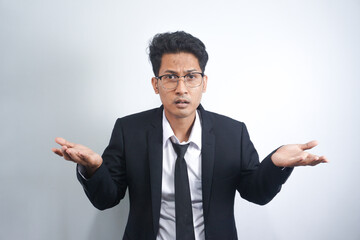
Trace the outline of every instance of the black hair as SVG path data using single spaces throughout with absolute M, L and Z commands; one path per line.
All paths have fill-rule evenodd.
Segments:
M 152 64 L 154 75 L 158 76 L 162 58 L 163 54 L 168 53 L 174 53 L 185 52 L 194 54 L 198 60 L 202 72 L 204 72 L 208 59 L 208 55 L 204 43 L 200 40 L 190 34 L 183 31 L 178 31 L 174 32 L 168 32 L 164 33 L 156 34 L 149 44 L 149 57 Z

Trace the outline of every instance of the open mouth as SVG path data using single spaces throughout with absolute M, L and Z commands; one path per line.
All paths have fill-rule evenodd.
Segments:
M 176 99 L 175 104 L 189 104 L 189 101 L 181 99 L 177 100 Z
M 174 102 L 176 107 L 182 109 L 187 108 L 189 105 L 190 103 L 191 102 L 185 99 L 176 99 Z

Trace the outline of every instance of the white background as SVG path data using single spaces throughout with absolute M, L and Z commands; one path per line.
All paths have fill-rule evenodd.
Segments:
M 100 154 L 107 145 L 116 118 L 160 106 L 159 97 L 153 93 L 150 82 L 153 75 L 147 54 L 148 43 L 154 34 L 167 31 L 184 30 L 201 39 L 206 45 L 210 58 L 205 72 L 209 76 L 208 89 L 201 102 L 205 108 L 245 122 L 261 159 L 281 144 L 300 143 L 315 139 L 321 144 L 311 152 L 327 156 L 331 162 L 320 166 L 296 168 L 278 196 L 266 206 L 257 206 L 243 200 L 237 195 L 235 210 L 239 239 L 360 239 L 360 177 L 359 173 L 360 107 L 360 1 L 327 1 L 204 1 L 160 1 L 83 0 L 41 1 L 0 0 L 0 150 L 1 156 L 0 179 L 0 239 L 59 239 L 121 239 L 128 212 L 128 197 L 116 207 L 102 212 L 95 209 L 87 199 L 75 175 L 75 165 L 54 155 L 50 149 L 56 146 L 53 138 L 60 136 L 88 146 Z

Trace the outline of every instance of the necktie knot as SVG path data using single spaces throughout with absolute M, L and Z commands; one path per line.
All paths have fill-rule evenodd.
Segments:
M 186 152 L 189 145 L 189 143 L 184 145 L 176 144 L 172 142 L 173 147 L 176 153 L 178 158 L 184 158 L 184 156 Z

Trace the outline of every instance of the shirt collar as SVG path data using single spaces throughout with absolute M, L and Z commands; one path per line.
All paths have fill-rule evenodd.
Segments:
M 163 111 L 163 118 L 162 122 L 163 128 L 163 146 L 164 148 L 167 143 L 169 138 L 175 143 L 180 144 L 184 144 L 191 143 L 195 144 L 197 148 L 201 149 L 202 140 L 201 137 L 202 132 L 201 121 L 199 111 L 196 111 L 195 121 L 191 130 L 190 136 L 189 137 L 189 141 L 180 143 L 176 136 L 175 135 L 165 115 L 164 109 Z

